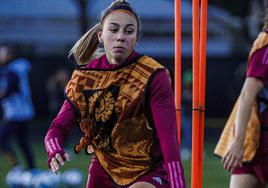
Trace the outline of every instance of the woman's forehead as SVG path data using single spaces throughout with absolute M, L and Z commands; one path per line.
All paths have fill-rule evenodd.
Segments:
M 135 17 L 130 13 L 128 13 L 124 11 L 114 11 L 110 13 L 107 17 L 104 22 L 104 26 L 106 24 L 113 24 L 111 23 L 122 25 L 127 25 L 131 24 L 132 25 L 137 26 L 137 21 Z

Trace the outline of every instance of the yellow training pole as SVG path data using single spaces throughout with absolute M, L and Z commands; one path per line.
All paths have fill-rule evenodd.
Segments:
M 174 72 L 175 78 L 175 97 L 176 113 L 177 121 L 178 135 L 178 139 L 180 143 L 181 131 L 180 132 L 181 124 L 181 4 L 180 0 L 175 0 L 175 11 L 174 9 L 175 15 L 175 74 Z

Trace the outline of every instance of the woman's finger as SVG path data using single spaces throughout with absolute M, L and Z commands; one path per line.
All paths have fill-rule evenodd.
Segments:
M 57 169 L 55 165 L 55 164 L 56 163 L 51 161 L 50 166 L 51 169 L 54 174 L 57 175 Z
M 239 165 L 239 161 L 240 160 L 236 159 L 232 166 L 231 170 L 232 170 L 238 166 Z
M 231 171 L 232 167 L 233 169 L 234 163 L 236 163 L 236 157 L 234 155 L 230 155 L 230 156 L 227 166 L 227 170 L 230 171 Z
M 51 161 L 52 172 L 53 171 L 56 175 L 57 173 L 57 172 L 59 169 L 59 164 L 56 158 L 54 156 Z
M 231 153 L 227 152 L 222 159 L 222 163 L 224 167 L 225 170 L 226 168 L 225 167 L 228 162 L 230 155 L 230 154 Z
M 70 161 L 70 155 L 68 153 L 64 153 L 64 158 L 68 161 Z
M 223 165 L 224 169 L 227 169 L 227 166 L 229 162 L 229 155 L 226 155 L 223 160 Z
M 62 157 L 58 152 L 55 156 L 55 157 L 59 163 L 63 166 L 64 165 L 64 161 Z
M 226 154 L 226 158 L 224 160 L 224 164 L 223 162 L 224 169 L 228 170 L 229 171 L 230 166 L 232 162 L 232 158 L 233 158 L 231 154 L 229 152 L 227 156 Z
M 224 164 L 229 153 L 226 153 L 222 158 L 221 162 Z

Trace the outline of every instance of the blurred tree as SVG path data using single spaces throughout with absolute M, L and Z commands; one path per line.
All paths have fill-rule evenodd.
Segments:
M 265 5 L 265 0 L 237 0 L 233 1 L 227 0 L 209 0 L 210 4 L 218 6 L 228 11 L 234 16 L 241 17 L 242 29 L 243 36 L 250 40 L 256 37 L 254 33 L 256 33 L 256 31 L 251 31 L 255 29 L 259 31 L 262 22 Z
M 242 41 L 247 43 L 247 45 L 250 45 L 260 30 L 262 26 L 263 16 L 264 16 L 265 0 L 237 0 L 233 1 L 227 0 L 209 0 L 209 4 L 217 6 L 222 8 L 226 10 L 232 14 L 232 15 L 240 18 L 241 27 L 240 34 L 240 38 Z
M 209 0 L 209 3 L 216 6 L 220 7 L 226 10 L 232 14 L 233 16 L 240 17 L 241 19 L 241 32 L 244 39 L 242 40 L 247 41 L 248 41 L 249 44 L 250 38 L 248 27 L 248 21 L 247 19 L 249 15 L 250 11 L 251 0 L 237 0 L 233 1 L 225 0 Z
M 252 0 L 237 0 L 233 1 L 227 0 L 209 0 L 209 3 L 220 7 L 224 9 L 229 11 L 232 15 L 244 18 L 245 16 L 246 18 L 249 14 L 249 10 L 250 4 Z
M 89 1 L 90 0 L 73 0 L 77 3 L 79 10 L 80 15 L 79 16 L 80 32 L 82 35 L 87 31 L 88 27 L 87 12 L 87 8 Z
M 255 0 L 251 2 L 250 10 L 249 15 L 248 23 L 249 29 L 249 33 L 252 39 L 256 38 L 257 35 L 262 28 L 263 27 L 263 23 L 265 14 L 265 11 L 266 3 L 265 1 L 268 1 L 266 0 Z

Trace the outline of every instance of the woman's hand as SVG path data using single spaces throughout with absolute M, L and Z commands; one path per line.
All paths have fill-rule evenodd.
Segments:
M 243 141 L 238 139 L 234 138 L 229 147 L 226 153 L 222 159 L 222 161 L 223 165 L 226 170 L 231 171 L 231 170 L 239 165 L 241 166 L 242 164 L 242 162 L 244 151 Z
M 56 153 L 54 157 L 51 158 L 50 164 L 49 164 L 51 169 L 53 173 L 57 175 L 57 173 L 60 168 L 60 166 L 63 166 L 64 164 L 65 159 L 66 161 L 70 161 L 70 158 L 68 153 L 64 153 L 63 156 L 59 153 Z

